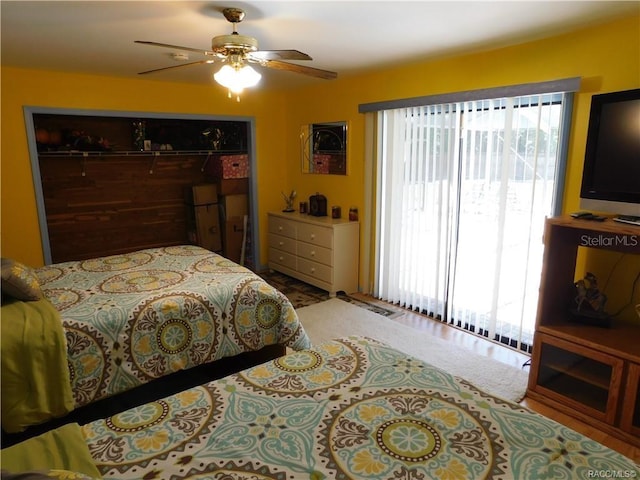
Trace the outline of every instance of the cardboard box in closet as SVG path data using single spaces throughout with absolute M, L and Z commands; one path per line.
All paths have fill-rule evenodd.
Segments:
M 248 202 L 248 195 L 244 194 L 235 194 L 233 195 L 225 195 L 221 197 L 223 210 L 226 219 L 234 217 L 243 217 L 244 215 L 248 215 L 249 211 Z
M 185 189 L 185 199 L 188 204 L 193 205 L 197 205 L 218 204 L 218 199 L 217 186 L 214 184 L 198 184 Z
M 249 160 L 247 154 L 239 154 L 237 155 L 221 155 L 213 158 L 209 165 L 208 171 L 216 178 L 222 179 L 245 178 L 249 177 Z
M 223 255 L 227 258 L 239 264 L 241 259 L 242 244 L 244 236 L 244 217 L 231 217 L 224 222 Z
M 185 189 L 185 198 L 187 206 L 187 235 L 190 242 L 198 245 L 209 250 L 218 252 L 222 250 L 222 238 L 220 224 L 218 200 L 216 185 L 212 184 L 203 184 L 199 185 L 194 185 Z
M 244 194 L 248 194 L 249 190 L 249 183 L 248 178 L 240 178 L 238 179 L 217 179 L 216 184 L 218 188 L 218 194 L 221 195 Z
M 225 257 L 239 264 L 241 259 L 242 244 L 244 236 L 244 216 L 249 214 L 248 195 L 244 194 L 234 194 L 221 196 L 222 209 L 224 213 L 223 236 L 223 253 Z

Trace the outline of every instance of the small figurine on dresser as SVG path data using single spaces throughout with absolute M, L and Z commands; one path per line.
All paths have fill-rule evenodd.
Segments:
M 283 192 L 281 192 L 286 204 L 285 208 L 282 212 L 293 212 L 295 211 L 293 206 L 294 204 L 294 199 L 296 198 L 297 194 L 295 190 L 292 190 L 289 195 L 287 195 Z

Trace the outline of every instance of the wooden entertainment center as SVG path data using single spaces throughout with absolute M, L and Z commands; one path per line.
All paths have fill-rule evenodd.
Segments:
M 582 323 L 571 319 L 570 309 L 573 299 L 574 281 L 584 273 L 575 271 L 578 248 L 603 249 L 636 256 L 640 255 L 640 227 L 622 224 L 609 219 L 602 222 L 575 219 L 568 216 L 548 219 L 545 228 L 545 249 L 530 375 L 527 394 L 530 398 L 546 404 L 636 446 L 640 446 L 640 319 L 626 323 L 613 318 L 610 328 Z

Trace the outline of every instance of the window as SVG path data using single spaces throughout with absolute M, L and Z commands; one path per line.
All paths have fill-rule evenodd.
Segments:
M 543 251 L 542 238 L 545 218 L 559 211 L 564 172 L 563 145 L 566 140 L 563 135 L 571 110 L 571 94 L 551 92 L 510 97 L 478 99 L 383 110 L 378 112 L 379 144 L 378 151 L 376 261 L 374 294 L 378 297 L 430 315 L 441 320 L 529 353 L 534 329 Z

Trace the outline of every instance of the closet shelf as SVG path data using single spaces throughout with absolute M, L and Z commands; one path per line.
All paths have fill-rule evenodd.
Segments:
M 165 156 L 194 155 L 204 156 L 211 155 L 225 155 L 247 153 L 243 150 L 164 150 L 142 151 L 85 151 L 72 150 L 68 151 L 46 152 L 37 153 L 39 157 L 75 157 L 102 156 L 106 157 L 115 156 Z

